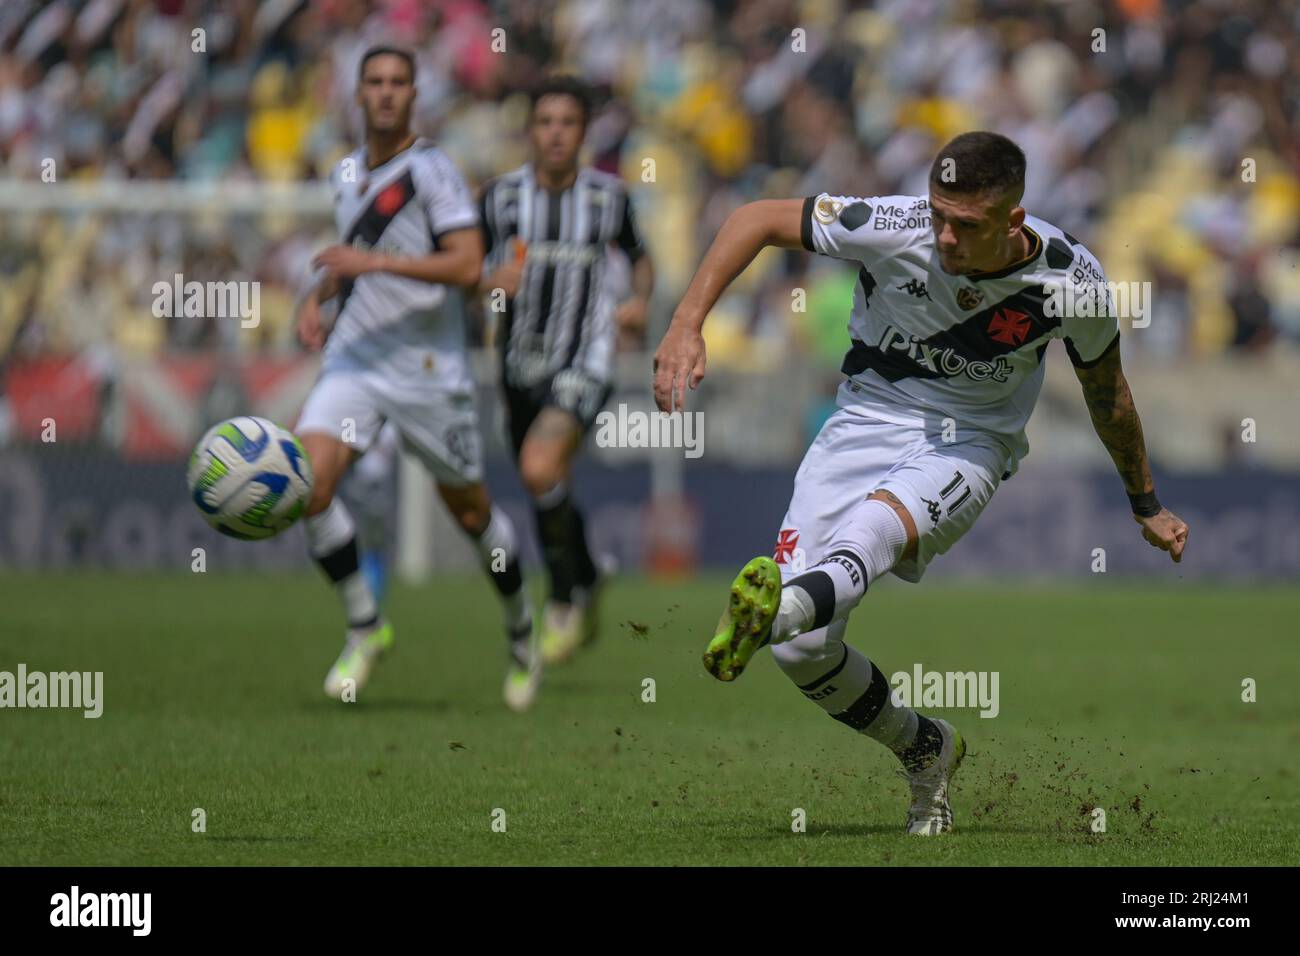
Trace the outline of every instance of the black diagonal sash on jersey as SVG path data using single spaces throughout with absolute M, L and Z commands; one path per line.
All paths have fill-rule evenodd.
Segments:
M 409 168 L 403 175 L 378 191 L 364 211 L 360 213 L 344 236 L 343 244 L 352 245 L 359 238 L 369 247 L 374 247 L 390 223 L 415 195 L 415 188 L 412 174 Z M 355 279 L 341 280 L 338 312 L 340 316 L 354 286 Z
M 842 371 L 850 377 L 871 369 L 891 383 L 906 378 L 937 379 L 955 377 L 969 362 L 991 362 L 1049 334 L 1060 325 L 1062 319 L 1045 315 L 1044 303 L 1049 296 L 1045 287 L 1023 289 L 953 326 L 918 341 L 913 349 L 889 348 L 890 341 L 901 343 L 905 331 L 889 325 L 879 342 L 868 343 L 855 339 L 843 362 Z M 1036 346 L 1040 361 L 1045 346 Z M 913 356 L 930 356 L 928 362 Z M 870 294 L 864 279 L 864 292 Z

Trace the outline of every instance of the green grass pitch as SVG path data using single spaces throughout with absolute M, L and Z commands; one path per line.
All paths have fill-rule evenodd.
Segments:
M 889 674 L 920 661 L 927 669 L 999 671 L 1001 714 L 981 720 L 975 710 L 939 712 L 965 731 L 971 751 L 955 783 L 956 833 L 930 840 L 903 835 L 907 796 L 892 755 L 831 720 L 794 690 L 764 650 L 735 684 L 718 684 L 699 661 L 724 599 L 728 576 L 704 576 L 678 583 L 623 578 L 606 592 L 603 640 L 586 656 L 549 674 L 539 706 L 527 716 L 510 714 L 499 701 L 504 655 L 497 604 L 486 580 L 463 576 L 395 590 L 390 605 L 399 643 L 356 705 L 325 700 L 319 685 L 341 642 L 340 609 L 322 578 L 208 574 L 179 576 L 7 575 L 0 577 L 0 669 L 104 671 L 104 716 L 93 721 L 71 711 L 0 710 L 0 858 L 12 865 L 479 864 L 1247 865 L 1300 863 L 1300 790 L 1294 756 L 1300 743 L 1300 657 L 1294 644 L 1300 597 L 1294 589 L 1163 586 L 909 586 L 891 580 L 874 589 L 853 618 L 848 636 Z M 1243 704 L 1241 683 L 1255 678 L 1259 701 Z M 1106 833 L 1091 832 L 1094 805 L 1106 810 Z M 806 812 L 806 833 L 792 832 L 793 809 Z M 206 833 L 190 828 L 195 807 L 206 812 Z M 655 702 L 642 702 L 643 679 L 655 680 Z M 497 808 L 505 812 L 505 833 L 491 828 Z

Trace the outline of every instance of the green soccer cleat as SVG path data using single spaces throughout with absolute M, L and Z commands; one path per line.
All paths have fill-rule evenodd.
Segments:
M 539 657 L 525 666 L 513 660 L 509 663 L 503 688 L 503 698 L 507 706 L 513 711 L 521 713 L 532 707 L 538 695 L 541 678 L 541 663 Z
M 577 605 L 548 602 L 542 612 L 540 650 L 544 665 L 552 666 L 564 663 L 571 659 L 582 643 L 583 633 L 582 610 Z
M 527 632 L 511 638 L 508 666 L 503 689 L 503 695 L 506 705 L 515 712 L 523 712 L 531 708 L 537 698 L 541 682 L 543 661 L 538 645 L 536 631 L 530 626 Z
M 574 588 L 572 603 L 565 604 L 549 601 L 543 611 L 541 626 L 541 656 L 546 667 L 564 663 L 573 658 L 577 652 L 589 648 L 597 638 L 599 618 L 599 600 L 605 579 L 599 578 L 589 588 Z
M 733 582 L 728 605 L 719 622 L 716 633 L 703 657 L 704 667 L 719 681 L 732 681 L 740 675 L 756 651 L 769 643 L 773 623 L 780 605 L 781 575 L 776 563 L 769 557 L 757 557 L 748 562 Z
M 326 695 L 332 698 L 353 702 L 367 681 L 374 663 L 394 645 L 394 633 L 391 624 L 382 620 L 377 627 L 363 633 L 349 632 L 345 647 L 325 678 L 324 688 Z

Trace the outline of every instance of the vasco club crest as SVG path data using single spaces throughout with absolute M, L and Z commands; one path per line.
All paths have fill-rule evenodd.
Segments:
M 961 309 L 968 311 L 975 308 L 983 301 L 984 293 L 980 290 L 970 287 L 963 287 L 956 293 L 956 299 L 957 303 Z

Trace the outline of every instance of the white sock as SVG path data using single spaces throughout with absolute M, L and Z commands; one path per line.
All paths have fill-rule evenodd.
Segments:
M 355 525 L 348 510 L 341 500 L 335 497 L 324 510 L 315 515 L 306 517 L 304 523 L 311 555 L 318 558 L 336 551 L 355 537 Z
M 341 501 L 335 497 L 322 512 L 305 519 L 305 528 L 309 544 L 310 553 L 333 583 L 344 605 L 350 630 L 369 630 L 378 624 L 378 607 L 365 576 L 360 572 L 355 527 L 350 515 Z
M 920 715 L 910 708 L 895 702 L 888 680 L 875 664 L 857 650 L 842 642 L 844 624 L 833 626 L 825 646 L 827 651 L 838 647 L 839 653 L 827 653 L 821 648 L 801 655 L 797 645 L 785 645 L 774 653 L 780 667 L 798 686 L 801 692 L 835 719 L 854 730 L 878 741 L 896 753 L 902 754 L 915 743 L 920 723 Z
M 526 589 L 523 584 L 518 552 L 518 544 L 513 524 L 506 513 L 492 505 L 488 526 L 475 540 L 482 560 L 501 597 L 505 612 L 507 630 L 512 635 L 527 635 L 531 630 L 531 612 Z
M 906 547 L 907 534 L 901 518 L 888 504 L 877 499 L 867 499 L 859 504 L 836 532 L 824 558 L 813 568 L 783 583 L 781 602 L 773 628 L 772 643 L 779 643 L 847 616 L 863 597 L 870 583 L 889 571 L 898 561 Z

